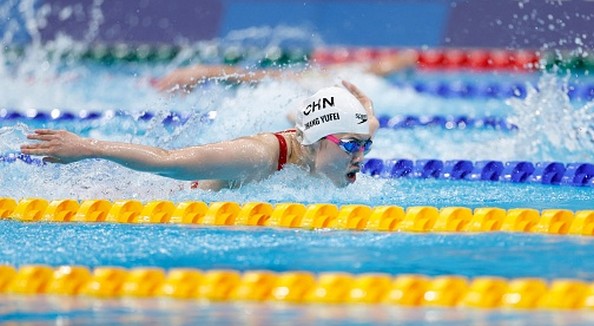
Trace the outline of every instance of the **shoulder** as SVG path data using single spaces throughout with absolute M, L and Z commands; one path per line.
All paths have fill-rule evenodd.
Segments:
M 266 161 L 276 162 L 279 152 L 279 142 L 274 133 L 269 132 L 265 133 L 261 133 L 249 136 L 242 137 L 229 141 L 235 150 L 250 156 L 253 160 L 259 158 Z
M 270 146 L 274 147 L 274 145 L 278 142 L 275 133 L 269 132 L 265 132 L 267 133 L 261 133 L 249 136 L 243 137 L 236 139 L 239 141 L 244 140 L 242 141 L 250 142 L 267 147 Z
M 238 139 L 244 139 L 253 141 L 258 142 L 269 145 L 278 144 L 280 137 L 284 138 L 289 143 L 292 139 L 296 139 L 297 134 L 295 129 L 288 129 L 283 131 L 273 132 L 268 132 L 240 138 Z
M 276 160 L 283 146 L 290 156 L 290 154 L 295 151 L 295 148 L 299 143 L 297 139 L 297 135 L 296 130 L 292 129 L 276 132 L 268 132 L 239 138 L 232 141 L 233 142 L 238 142 L 238 145 L 242 146 L 255 152 L 257 151 L 265 155 L 273 155 L 270 157 Z

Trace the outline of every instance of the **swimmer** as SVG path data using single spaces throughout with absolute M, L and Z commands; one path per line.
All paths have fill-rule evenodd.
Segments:
M 265 69 L 247 70 L 240 67 L 227 65 L 196 65 L 189 67 L 177 69 L 154 83 L 155 88 L 160 91 L 175 91 L 179 90 L 190 91 L 197 85 L 209 79 L 217 79 L 232 83 L 256 83 L 266 78 L 278 79 L 279 78 L 298 78 L 299 76 L 314 73 L 319 73 L 325 75 L 331 75 L 341 69 L 349 67 L 357 67 L 365 72 L 384 77 L 393 73 L 416 65 L 417 61 L 417 53 L 414 51 L 401 51 L 389 55 L 383 56 L 376 61 L 365 63 L 336 64 L 317 67 L 310 67 L 303 71 L 297 71 L 273 69 Z
M 343 187 L 356 181 L 356 175 L 360 170 L 364 155 L 370 150 L 373 136 L 380 124 L 375 117 L 371 100 L 353 84 L 343 81 L 342 87 L 336 86 L 324 88 L 302 102 L 295 116 L 295 129 L 272 133 L 264 133 L 222 142 L 169 150 L 143 145 L 84 138 L 63 130 L 36 130 L 26 138 L 37 142 L 20 146 L 23 154 L 44 156 L 44 162 L 65 164 L 91 158 L 99 158 L 115 162 L 131 169 L 181 180 L 195 181 L 193 188 L 216 190 L 223 188 L 235 188 L 247 182 L 264 179 L 287 164 L 294 164 L 316 175 L 327 176 L 336 186 Z

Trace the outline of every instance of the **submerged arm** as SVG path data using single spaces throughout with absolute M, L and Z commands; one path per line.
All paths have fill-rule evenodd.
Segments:
M 27 138 L 40 142 L 21 146 L 21 150 L 24 154 L 45 156 L 44 161 L 59 163 L 70 163 L 89 158 L 98 158 L 112 161 L 134 170 L 147 172 L 182 180 L 197 180 L 212 179 L 231 180 L 252 178 L 271 173 L 274 169 L 274 160 L 275 150 L 266 142 L 256 137 L 240 138 L 236 140 L 172 150 L 168 150 L 149 146 L 119 142 L 103 141 L 80 137 L 67 131 L 37 130 Z

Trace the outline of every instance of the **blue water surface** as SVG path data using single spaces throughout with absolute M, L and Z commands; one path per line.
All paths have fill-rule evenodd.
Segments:
M 594 279 L 594 259 L 590 253 L 594 238 L 578 236 L 561 236 L 497 232 L 472 234 L 354 232 L 330 230 L 308 230 L 253 228 L 207 227 L 168 225 L 152 225 L 48 223 L 30 223 L 14 221 L 2 221 L 0 225 L 0 262 L 16 266 L 31 264 L 62 265 L 83 265 L 91 268 L 101 266 L 120 266 L 128 268 L 148 266 L 157 266 L 165 269 L 181 267 L 204 269 L 270 270 L 279 272 L 295 270 L 309 271 L 314 273 L 340 271 L 356 274 L 367 273 L 446 275 L 462 275 L 470 278 L 487 275 L 509 278 L 525 277 L 558 278 L 576 278 L 590 281 Z

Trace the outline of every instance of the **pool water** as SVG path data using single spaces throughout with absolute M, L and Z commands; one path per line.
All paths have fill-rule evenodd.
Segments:
M 162 94 L 151 88 L 151 80 L 171 70 L 173 64 L 118 63 L 114 65 L 78 62 L 57 64 L 24 73 L 10 64 L 0 71 L 0 87 L 5 89 L 0 108 L 25 115 L 31 110 L 72 112 L 89 111 L 102 113 L 102 118 L 87 120 L 18 120 L 0 119 L 0 153 L 16 152 L 33 128 L 64 128 L 86 136 L 172 148 L 218 141 L 265 131 L 281 130 L 291 127 L 284 116 L 300 98 L 320 86 L 330 85 L 344 77 L 362 88 L 374 100 L 377 115 L 463 115 L 471 117 L 498 116 L 519 126 L 515 131 L 484 128 L 455 128 L 423 127 L 404 129 L 380 129 L 369 157 L 419 159 L 512 160 L 574 162 L 592 162 L 594 126 L 591 101 L 570 99 L 565 88 L 570 83 L 589 84 L 591 77 L 545 73 L 446 72 L 406 71 L 385 79 L 348 69 L 331 76 L 265 81 L 258 85 L 233 85 L 212 81 L 187 94 Z M 573 278 L 593 282 L 594 259 L 590 253 L 593 240 L 587 237 L 500 233 L 478 234 L 434 234 L 355 232 L 328 230 L 292 230 L 264 228 L 192 227 L 176 225 L 144 225 L 49 223 L 28 223 L 6 220 L 0 222 L 0 263 L 19 267 L 28 264 L 141 267 L 253 270 L 370 273 L 444 275 L 558 278 Z M 282 202 L 382 205 L 446 207 L 450 206 L 586 210 L 594 207 L 594 186 L 576 187 L 521 183 L 462 181 L 431 179 L 383 179 L 359 174 L 357 183 L 338 190 L 328 180 L 312 177 L 295 167 L 289 167 L 264 180 L 221 192 L 190 190 L 188 183 L 131 171 L 110 162 L 88 160 L 69 165 L 36 165 L 18 161 L 1 164 L 0 197 L 60 199 L 120 199 L 188 201 Z M 202 303 L 155 300 L 93 300 L 86 298 L 18 297 L 3 297 L 2 320 L 17 322 L 38 322 L 91 323 L 193 320 L 223 324 L 247 323 L 270 324 L 317 322 L 326 324 L 465 323 L 505 324 L 510 321 L 562 324 L 589 323 L 593 317 L 590 313 L 478 311 L 459 309 L 408 308 L 377 306 L 288 306 L 268 304 Z M 512 98 L 446 97 L 414 89 L 420 83 L 456 80 L 479 84 L 519 82 L 528 90 L 525 96 Z M 184 122 L 162 123 L 171 111 L 184 115 Z M 152 119 L 140 119 L 145 111 L 155 115 Z
M 505 325 L 515 322 L 540 325 L 587 325 L 593 322 L 591 314 L 562 311 L 515 312 L 491 310 L 430 308 L 407 308 L 377 305 L 368 306 L 360 305 L 346 307 L 337 305 L 278 305 L 247 303 L 198 303 L 183 301 L 169 301 L 152 299 L 138 300 L 92 300 L 77 298 L 50 298 L 49 297 L 22 297 L 7 304 L 6 308 L 13 308 L 12 312 L 5 315 L 4 320 L 8 322 L 20 322 L 26 320 L 32 323 L 42 324 L 55 320 L 68 324 L 162 324 L 166 323 L 183 324 L 230 325 L 241 324 L 274 325 L 312 324 L 333 325 L 391 325 L 395 323 L 403 325 L 459 325 L 464 324 Z
M 305 270 L 317 273 L 339 271 L 355 274 L 379 272 L 388 274 L 463 275 L 471 278 L 486 275 L 513 278 L 523 277 L 594 279 L 594 260 L 589 253 L 594 240 L 587 237 L 551 236 L 532 234 L 519 235 L 506 233 L 461 234 L 457 235 L 436 233 L 423 234 L 405 233 L 354 232 L 322 230 L 318 231 L 244 227 L 191 227 L 176 225 L 67 224 L 39 223 L 24 224 L 11 221 L 2 221 L 2 259 L 11 265 L 46 264 L 51 266 L 80 265 L 91 267 L 120 266 L 127 268 L 158 266 L 166 269 L 183 267 L 207 270 L 214 267 L 242 270 L 265 270 L 280 271 Z

